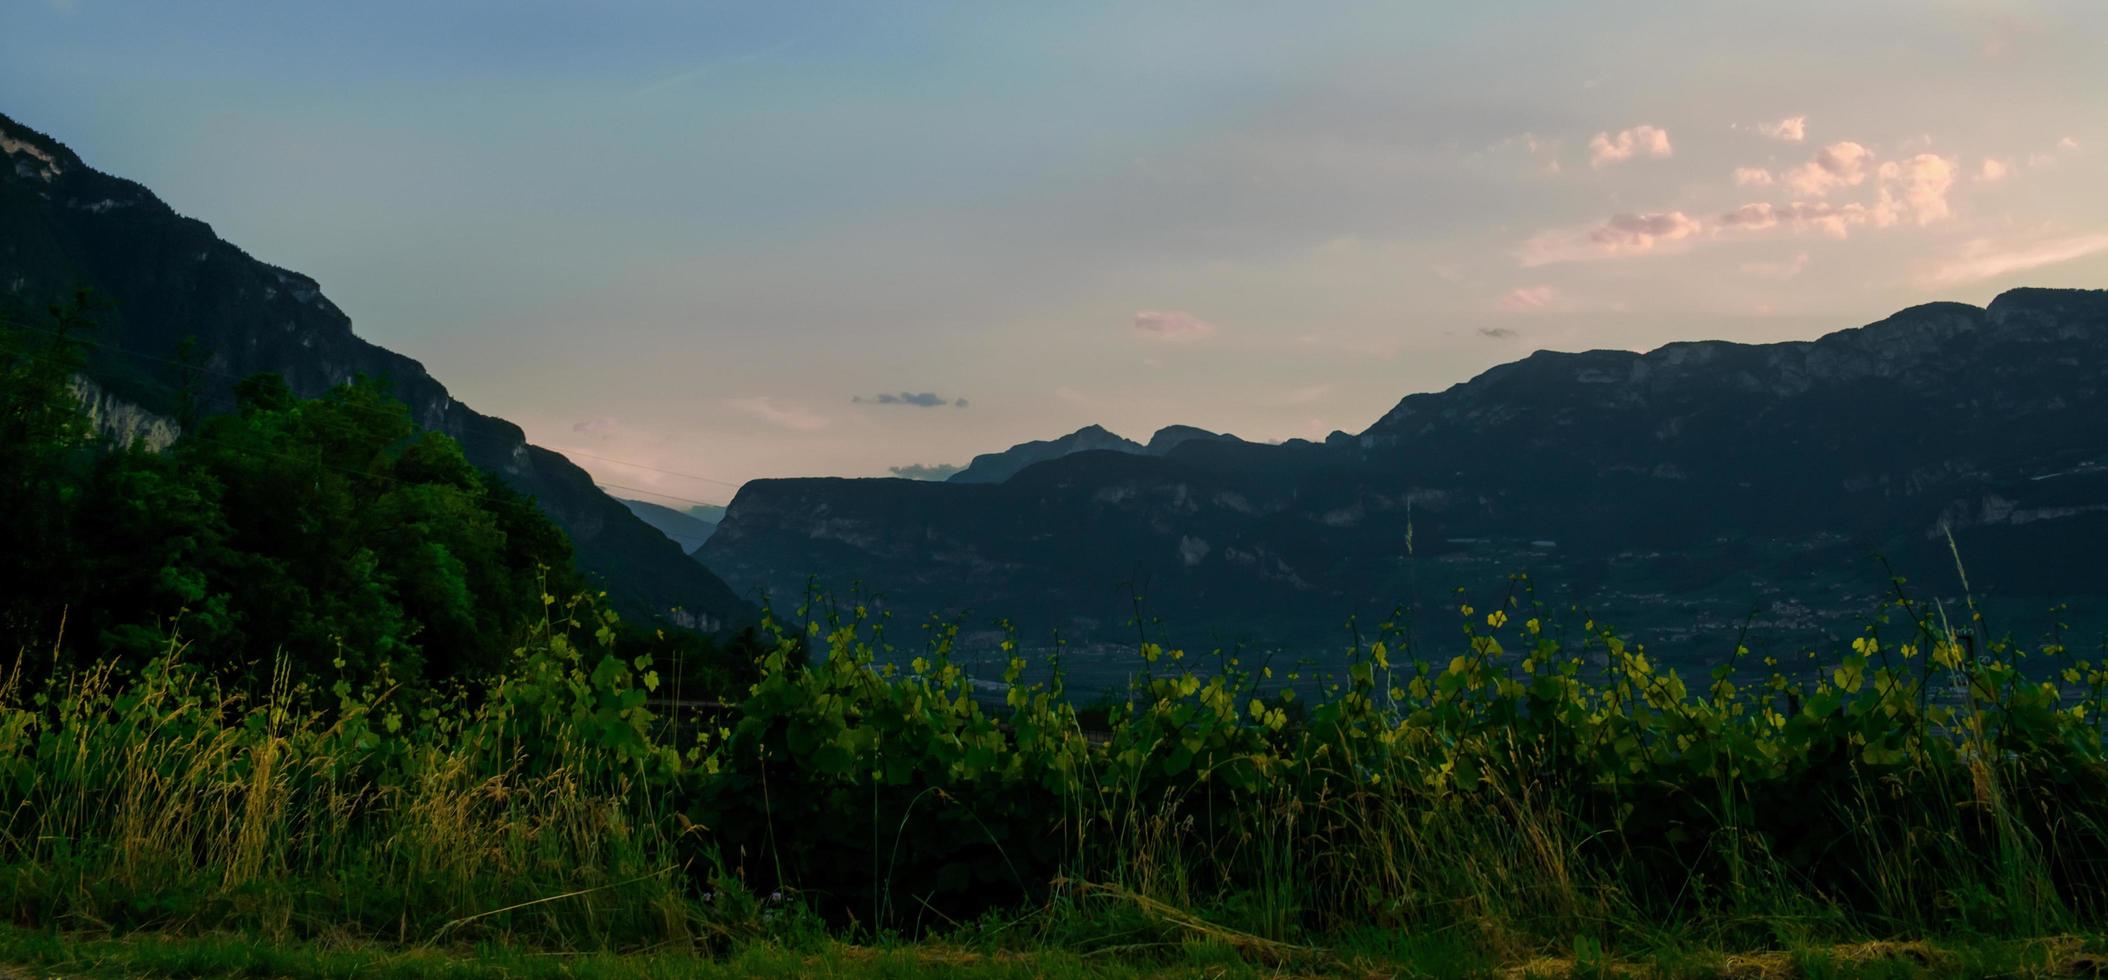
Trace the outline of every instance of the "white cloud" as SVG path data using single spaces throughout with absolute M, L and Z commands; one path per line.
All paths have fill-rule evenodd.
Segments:
M 1983 240 L 1972 242 L 1959 255 L 1919 278 L 1920 285 L 1944 286 L 1981 280 L 2056 264 L 2108 251 L 2108 231 L 2016 245 L 2001 244 Z
M 1864 146 L 1854 141 L 1841 141 L 1824 147 L 1807 163 L 1786 172 L 1780 177 L 1785 186 L 1796 195 L 1802 197 L 1821 197 L 1840 187 L 1860 185 L 1866 177 L 1866 166 L 1874 154 Z
M 1802 142 L 1805 138 L 1806 115 L 1788 117 L 1774 122 L 1758 124 L 1757 128 L 1760 133 L 1765 136 L 1790 142 Z
M 1733 177 L 1737 186 L 1755 186 L 1760 187 L 1771 186 L 1774 182 L 1774 177 L 1769 170 L 1759 167 L 1737 167 L 1733 172 Z
M 1979 182 L 1989 183 L 2001 181 L 2010 175 L 2011 169 L 2009 165 L 2003 161 L 1995 158 L 1985 158 L 1981 163 L 1975 178 Z
M 825 428 L 830 424 L 828 419 L 793 405 L 780 405 L 774 399 L 764 396 L 755 397 L 726 399 L 724 403 L 727 407 L 742 414 L 784 429 L 807 432 Z
M 1496 301 L 1495 306 L 1500 311 L 1513 313 L 1540 310 L 1552 303 L 1558 298 L 1558 292 L 1554 287 L 1543 285 L 1516 288 L 1503 295 Z
M 1188 340 L 1204 338 L 1217 332 L 1214 325 L 1188 312 L 1175 310 L 1163 311 L 1146 310 L 1136 312 L 1132 319 L 1133 329 L 1147 337 L 1171 340 Z
M 1640 125 L 1617 132 L 1614 136 L 1607 131 L 1599 133 L 1590 140 L 1591 165 L 1599 168 L 1610 163 L 1620 162 L 1639 156 L 1662 158 L 1673 155 L 1673 148 L 1667 131 L 1652 125 Z

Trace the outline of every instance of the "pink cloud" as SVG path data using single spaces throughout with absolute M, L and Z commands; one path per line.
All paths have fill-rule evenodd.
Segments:
M 1213 334 L 1217 330 L 1214 325 L 1188 312 L 1173 310 L 1163 311 L 1145 310 L 1136 312 L 1132 317 L 1133 328 L 1144 336 L 1169 340 L 1190 340 L 1203 338 Z
M 1511 313 L 1526 312 L 1542 309 L 1556 300 L 1559 294 L 1553 286 L 1540 286 L 1519 287 L 1500 297 L 1495 304 L 1497 310 Z
M 1758 124 L 1757 128 L 1760 133 L 1765 136 L 1790 142 L 1802 142 L 1805 138 L 1806 115 L 1788 117 L 1774 122 Z
M 1701 229 L 1699 222 L 1680 211 L 1670 211 L 1639 214 L 1620 214 L 1613 217 L 1590 233 L 1590 241 L 1610 248 L 1643 251 L 1651 250 L 1657 242 L 1678 240 L 1697 234 Z
M 1732 174 L 1737 186 L 1771 186 L 1774 182 L 1774 177 L 1769 170 L 1758 167 L 1737 167 Z
M 1928 287 L 1945 286 L 1976 281 L 2061 263 L 2108 251 L 2108 232 L 2103 232 L 2021 244 L 2002 244 L 1981 240 L 1970 243 L 1959 255 L 1919 279 L 1920 284 Z
M 1749 230 L 1761 230 L 1773 227 L 1779 222 L 1776 210 L 1771 204 L 1764 202 L 1756 202 L 1743 205 L 1720 216 L 1718 223 L 1725 227 Z
M 1821 197 L 1840 187 L 1860 185 L 1866 177 L 1866 166 L 1873 155 L 1871 150 L 1853 141 L 1839 141 L 1823 148 L 1807 163 L 1782 174 L 1782 181 L 1789 190 L 1801 197 Z
M 1598 168 L 1610 163 L 1621 162 L 1639 156 L 1662 158 L 1673 155 L 1673 148 L 1667 131 L 1652 125 L 1641 125 L 1618 132 L 1615 136 L 1606 131 L 1599 133 L 1590 140 L 1591 165 Z
M 1699 221 L 1680 211 L 1638 214 L 1619 214 L 1588 231 L 1560 230 L 1542 232 L 1525 241 L 1516 254 L 1522 266 L 1529 267 L 1568 262 L 1613 258 L 1668 250 L 1665 246 L 1677 244 L 1700 234 L 1704 229 Z
M 1878 170 L 1881 184 L 1877 223 L 1886 225 L 1905 215 L 1923 226 L 1952 216 L 1947 196 L 1960 170 L 1953 160 L 1925 152 L 1903 161 L 1884 162 Z M 1902 195 L 1900 208 L 1893 198 L 1898 194 Z
M 1998 182 L 2003 180 L 2010 175 L 2011 168 L 2008 164 L 2001 160 L 1994 158 L 1985 158 L 1981 163 L 1975 178 L 1978 182 L 1989 183 Z
M 1893 219 L 1881 219 L 1876 212 L 1856 202 L 1837 206 L 1824 202 L 1794 202 L 1780 210 L 1781 219 L 1798 228 L 1810 228 L 1838 239 L 1847 238 L 1851 227 L 1872 222 L 1883 226 L 1892 223 Z

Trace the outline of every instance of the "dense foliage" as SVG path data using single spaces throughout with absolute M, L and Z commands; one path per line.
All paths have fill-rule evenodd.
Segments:
M 410 682 L 481 678 L 497 670 L 542 609 L 540 596 L 583 591 L 565 536 L 529 501 L 470 464 L 452 438 L 415 427 L 406 408 L 376 382 L 355 379 L 315 399 L 298 399 L 276 375 L 256 375 L 236 385 L 236 411 L 196 421 L 165 451 L 112 443 L 85 417 L 76 375 L 93 329 L 85 299 L 38 324 L 0 323 L 0 488 L 9 504 L 0 515 L 0 649 L 44 649 L 141 663 L 179 637 L 229 676 L 265 677 L 281 655 L 302 679 L 348 670 L 364 675 L 386 672 Z M 728 683 L 701 637 L 630 636 L 631 643 L 679 654 L 712 683 Z

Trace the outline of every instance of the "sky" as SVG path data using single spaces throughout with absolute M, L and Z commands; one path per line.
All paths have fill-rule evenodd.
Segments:
M 1804 340 L 1931 300 L 1985 301 L 2013 285 L 2108 287 L 2108 3 L 2028 2 L 1326 4 L 1194 3 L 290 3 L 9 0 L 0 15 L 0 109 L 72 146 L 91 166 L 136 180 L 258 258 L 314 276 L 364 337 L 419 359 L 471 408 L 511 419 L 627 497 L 720 503 L 754 477 L 911 475 L 1096 422 L 1135 439 L 1178 422 L 1266 441 L 1362 430 L 1407 393 L 1440 389 L 1538 349 L 1648 349 L 1673 340 Z

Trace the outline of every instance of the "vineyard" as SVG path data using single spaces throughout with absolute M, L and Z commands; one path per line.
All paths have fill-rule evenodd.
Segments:
M 11 921 L 192 934 L 563 950 L 688 950 L 719 958 L 748 948 L 907 941 L 1163 957 L 1199 942 L 1246 966 L 1337 965 L 1344 954 L 1478 964 L 1610 957 L 1671 947 L 1745 952 L 1947 937 L 2019 941 L 2093 933 L 2108 912 L 2108 767 L 2102 763 L 2103 668 L 2054 642 L 2024 648 L 1994 639 L 1969 610 L 1913 601 L 1902 582 L 1888 615 L 1837 655 L 1764 665 L 1769 680 L 1737 683 L 1738 664 L 1686 679 L 1593 621 L 1564 624 L 1531 600 L 1526 584 L 1490 608 L 1452 607 L 1457 637 L 1424 654 L 1384 623 L 1334 678 L 1292 678 L 1234 659 L 1139 643 L 1136 683 L 1086 723 L 1064 692 L 1060 667 L 1010 659 L 1004 708 L 982 708 L 958 666 L 957 629 L 931 625 L 903 644 L 862 607 L 772 621 L 756 682 L 704 718 L 654 713 L 661 678 L 649 656 L 617 656 L 617 622 L 590 597 L 544 597 L 545 619 L 489 684 L 425 689 L 392 681 L 386 666 L 323 684 L 285 670 L 243 692 L 214 677 L 179 640 L 148 665 L 16 670 L 0 720 L 0 781 L 8 822 L 0 842 L 0 906 Z

